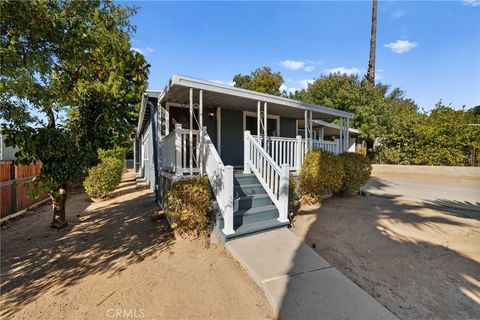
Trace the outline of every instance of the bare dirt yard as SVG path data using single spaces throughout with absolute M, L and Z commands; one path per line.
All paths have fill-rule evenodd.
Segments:
M 480 222 L 477 215 L 465 214 L 465 211 L 447 208 L 440 204 L 410 201 L 393 197 L 387 198 L 354 196 L 356 197 L 333 199 L 325 202 L 322 207 L 315 206 L 305 207 L 296 218 L 292 231 L 301 237 L 324 258 L 345 275 L 401 319 L 480 319 Z
M 148 213 L 157 208 L 152 193 L 145 189 L 137 189 L 133 174 L 127 174 L 121 186 L 110 199 L 102 202 L 93 202 L 81 191 L 72 194 L 67 205 L 69 226 L 60 232 L 49 228 L 51 217 L 50 206 L 44 206 L 2 227 L 1 232 L 1 280 L 0 319 L 83 319 L 135 318 L 150 319 L 206 319 L 263 319 L 273 317 L 273 312 L 262 291 L 226 251 L 223 246 L 213 244 L 207 249 L 204 241 L 175 240 L 165 219 L 153 221 Z

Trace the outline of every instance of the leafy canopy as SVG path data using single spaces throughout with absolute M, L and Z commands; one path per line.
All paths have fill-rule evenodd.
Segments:
M 271 67 L 264 67 L 262 68 L 257 68 L 256 70 L 252 71 L 250 75 L 245 75 L 239 74 L 235 75 L 233 79 L 234 85 L 236 87 L 279 96 L 282 94 L 280 88 L 284 82 L 283 78 L 280 72 L 272 72 Z

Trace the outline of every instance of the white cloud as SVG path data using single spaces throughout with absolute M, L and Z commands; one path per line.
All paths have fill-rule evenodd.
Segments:
M 471 6 L 475 7 L 480 5 L 480 0 L 462 0 L 462 4 L 465 6 Z
M 302 88 L 290 87 L 289 87 L 284 84 L 283 83 L 280 87 L 280 91 L 286 91 L 288 93 L 294 93 L 296 91 L 300 91 L 301 89 Z
M 406 11 L 402 9 L 399 9 L 392 12 L 391 17 L 393 20 L 396 20 L 402 17 L 406 16 Z
M 303 80 L 300 80 L 301 87 L 305 89 L 308 88 L 308 85 L 314 82 L 314 79 L 307 79 Z
M 414 48 L 418 47 L 418 45 L 416 42 L 412 42 L 408 40 L 397 40 L 394 42 L 392 42 L 384 45 L 385 47 L 390 48 L 393 53 L 402 54 L 410 51 Z
M 305 62 L 304 61 L 290 60 L 284 60 L 280 62 L 280 66 L 281 65 L 286 68 L 292 70 L 298 70 L 304 67 L 305 66 Z
M 315 66 L 306 66 L 304 69 L 304 71 L 308 72 L 312 72 L 315 68 Z
M 150 53 L 154 52 L 154 49 L 148 46 L 144 48 L 132 47 L 131 50 L 134 51 L 138 52 L 144 55 L 146 54 L 144 53 Z
M 361 72 L 361 70 L 355 67 L 350 68 L 342 67 L 335 67 L 337 68 L 332 68 L 324 70 L 328 73 L 332 73 L 349 74 L 357 74 Z

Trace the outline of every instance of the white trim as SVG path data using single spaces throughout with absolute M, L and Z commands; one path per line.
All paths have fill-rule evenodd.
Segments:
M 255 118 L 257 118 L 257 113 L 249 111 L 243 111 L 243 131 L 246 131 L 246 118 L 247 116 Z M 280 117 L 279 115 L 267 114 L 267 119 L 276 119 L 277 121 L 277 136 L 280 136 Z M 258 131 L 257 134 L 258 136 Z
M 222 156 L 221 137 L 221 115 L 222 117 L 221 109 L 222 111 L 221 107 L 217 107 L 216 113 L 217 137 L 217 150 L 220 157 Z

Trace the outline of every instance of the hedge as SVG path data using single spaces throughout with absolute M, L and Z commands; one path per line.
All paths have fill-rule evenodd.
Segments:
M 361 154 L 351 153 L 344 153 L 338 156 L 342 161 L 343 167 L 345 174 L 344 181 L 340 191 L 345 194 L 352 194 L 358 192 L 363 185 L 367 182 L 371 174 L 372 167 L 371 166 L 371 161 L 365 156 Z
M 119 160 L 123 162 L 125 160 L 125 156 L 126 152 L 125 148 L 120 147 L 116 147 L 116 148 L 107 150 L 99 149 L 98 152 L 99 159 L 102 161 L 105 159 L 110 158 L 114 158 Z
M 316 151 L 311 151 L 306 155 L 300 174 L 300 186 L 303 198 L 311 202 L 315 202 L 320 201 L 322 197 L 330 197 L 337 193 L 341 190 L 345 177 L 345 173 L 343 169 L 343 164 L 336 155 L 327 152 L 315 150 Z
M 172 222 L 172 228 L 181 234 L 197 237 L 206 236 L 209 231 L 209 221 L 208 212 L 211 205 L 211 194 L 208 179 L 199 177 L 192 178 L 178 181 L 171 185 L 167 191 L 167 200 L 165 212 Z
M 90 169 L 86 178 L 83 183 L 85 190 L 90 197 L 95 198 L 105 198 L 113 192 L 117 187 L 120 184 L 124 167 L 123 161 L 113 158 L 104 158 L 102 162 Z

